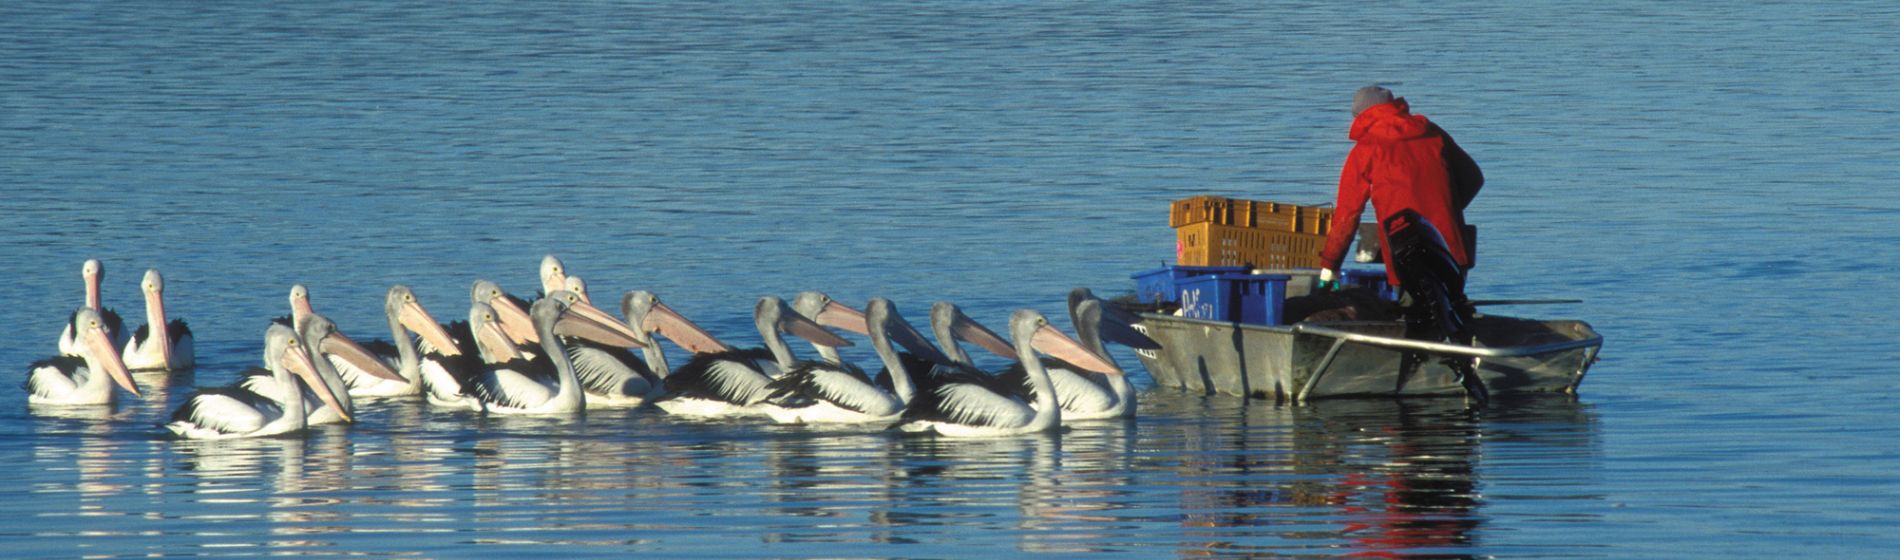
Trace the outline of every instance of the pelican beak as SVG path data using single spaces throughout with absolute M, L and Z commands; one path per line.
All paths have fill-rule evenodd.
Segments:
M 643 327 L 650 332 L 657 332 L 688 351 L 696 353 L 721 352 L 727 350 L 727 346 L 717 340 L 714 336 L 664 304 L 656 302 L 645 318 Z
M 644 346 L 628 326 L 589 304 L 576 301 L 570 305 L 555 324 L 554 332 L 558 335 L 584 338 L 598 343 L 621 348 L 636 348 Z
M 120 386 L 133 394 L 142 398 L 141 394 L 131 377 L 128 369 L 102 326 L 89 329 L 85 334 L 85 343 L 107 374 Z
M 486 322 L 472 334 L 478 339 L 481 346 L 486 349 L 493 359 L 500 363 L 510 361 L 520 357 L 518 350 L 500 325 L 494 322 Z
M 607 332 L 601 333 L 598 338 L 590 337 L 592 340 L 622 348 L 640 348 L 645 346 L 640 340 L 640 335 L 622 321 L 584 300 L 572 302 L 568 310 L 569 314 L 579 315 L 594 323 L 594 327 L 604 328 Z
M 163 319 L 166 317 L 162 291 L 154 290 L 150 295 L 150 308 L 149 315 L 155 323 L 148 326 L 152 341 L 157 344 L 166 369 L 171 369 L 173 363 L 173 352 L 168 323 Z
M 1163 348 L 1159 343 L 1133 327 L 1137 323 L 1142 322 L 1140 318 L 1116 306 L 1104 303 L 1100 305 L 1102 313 L 1100 323 L 1100 336 L 1105 341 L 1120 344 L 1131 348 L 1145 350 L 1155 350 Z
M 406 328 L 415 332 L 438 351 L 445 355 L 458 355 L 460 351 L 449 334 L 419 303 L 412 301 L 402 305 L 398 312 L 399 322 Z
M 296 299 L 292 306 L 292 328 L 301 328 L 303 322 L 305 318 L 314 313 L 313 308 L 307 297 Z
M 1031 340 L 1032 347 L 1050 356 L 1070 363 L 1078 367 L 1099 373 L 1121 375 L 1122 371 L 1106 359 L 1087 349 L 1082 345 L 1053 326 L 1045 324 L 1036 331 Z
M 284 366 L 292 373 L 303 379 L 306 385 L 312 389 L 322 401 L 337 411 L 346 422 L 353 422 L 350 411 L 341 405 L 336 397 L 317 375 L 315 367 L 308 352 L 301 348 L 293 348 L 284 354 Z
M 866 316 L 863 312 L 830 300 L 813 318 L 819 325 L 838 328 L 863 335 L 869 334 Z
M 385 362 L 340 332 L 335 332 L 323 338 L 318 348 L 321 353 L 335 356 L 376 377 L 399 382 L 409 381 L 402 377 Z
M 490 302 L 495 311 L 502 330 L 514 344 L 539 343 L 539 338 L 534 329 L 532 320 L 526 312 L 512 300 L 506 297 L 497 297 Z
M 972 343 L 995 354 L 1013 360 L 1018 358 L 1012 345 L 999 335 L 958 311 L 952 320 L 950 327 L 954 335 L 961 339 Z
M 817 322 L 796 313 L 788 312 L 780 318 L 779 326 L 780 330 L 819 345 L 833 347 L 845 347 L 854 346 L 851 342 L 833 333 Z

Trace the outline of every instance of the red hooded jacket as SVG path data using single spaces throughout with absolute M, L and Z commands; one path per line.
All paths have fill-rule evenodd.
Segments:
M 1423 116 L 1411 114 L 1406 101 L 1402 98 L 1368 108 L 1355 118 L 1348 136 L 1356 142 L 1347 158 L 1341 175 L 1330 233 L 1320 255 L 1326 268 L 1338 270 L 1358 225 L 1366 203 L 1370 198 L 1380 222 L 1405 209 L 1415 210 L 1433 224 L 1458 264 L 1468 268 L 1472 263 L 1463 235 L 1462 211 L 1484 181 L 1475 164 L 1444 131 Z M 1390 284 L 1400 284 L 1391 264 L 1390 243 L 1381 243 Z

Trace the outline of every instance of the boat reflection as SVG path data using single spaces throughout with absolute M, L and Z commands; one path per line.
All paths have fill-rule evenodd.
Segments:
M 1282 553 L 1295 548 L 1359 554 L 1470 556 L 1487 518 L 1479 462 L 1504 441 L 1535 454 L 1537 461 L 1556 462 L 1578 471 L 1592 471 L 1599 458 L 1594 415 L 1569 398 L 1545 398 L 1500 402 L 1481 412 L 1467 411 L 1462 402 L 1446 399 L 1320 401 L 1303 408 L 1208 396 L 1200 417 L 1230 427 L 1182 425 L 1181 433 L 1156 440 L 1178 444 L 1182 524 L 1188 531 L 1179 555 L 1224 555 L 1239 552 Z M 1192 425 L 1194 416 L 1177 410 L 1172 416 Z M 1167 406 L 1192 406 L 1184 401 Z

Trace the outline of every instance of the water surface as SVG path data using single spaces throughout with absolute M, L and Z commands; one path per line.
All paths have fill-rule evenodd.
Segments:
M 142 323 L 135 281 L 148 266 L 165 271 L 171 312 L 193 323 L 202 367 L 183 376 L 147 378 L 148 396 L 105 411 L 29 410 L 23 391 L 0 391 L 0 458 L 16 479 L 0 491 L 1 541 L 18 555 L 637 554 L 665 557 L 979 557 L 1084 553 L 1127 556 L 1400 554 L 1503 557 L 1879 556 L 1899 547 L 1895 382 L 1895 276 L 1900 112 L 1890 106 L 1900 12 L 1883 2 L 1760 5 L 1549 2 L 1380 6 L 1248 2 L 1059 4 L 786 2 L 766 5 L 666 2 L 540 5 L 313 2 L 282 6 L 16 2 L 0 5 L 0 257 L 0 365 L 19 371 L 49 353 L 64 316 L 80 303 L 79 262 L 106 262 L 106 303 Z M 1484 233 L 1471 291 L 1482 298 L 1582 298 L 1586 303 L 1507 311 L 1591 321 L 1609 340 L 1579 399 L 1536 399 L 1469 414 L 1454 402 L 1341 402 L 1301 409 L 1160 390 L 1145 393 L 1138 421 L 1081 426 L 1059 435 L 973 442 L 667 418 L 652 411 L 610 411 L 557 419 L 486 418 L 402 401 L 369 405 L 356 423 L 295 438 L 219 443 L 170 442 L 155 427 L 194 385 L 221 385 L 258 358 L 265 321 L 284 313 L 290 284 L 309 285 L 315 306 L 358 339 L 385 337 L 379 302 L 390 284 L 408 284 L 439 319 L 459 317 L 469 283 L 482 277 L 531 294 L 539 256 L 556 252 L 601 295 L 646 288 L 728 340 L 755 342 L 747 313 L 758 296 L 821 288 L 847 303 L 888 296 L 915 320 L 936 300 L 951 300 L 993 327 L 1020 306 L 1059 316 L 1069 287 L 1129 292 L 1127 274 L 1173 258 L 1166 201 L 1203 192 L 1313 204 L 1328 202 L 1344 151 L 1349 92 L 1372 81 L 1390 86 L 1458 137 L 1491 179 L 1469 215 Z

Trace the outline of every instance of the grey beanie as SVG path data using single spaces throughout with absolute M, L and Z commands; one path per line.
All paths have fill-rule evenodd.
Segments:
M 1376 85 L 1369 85 L 1356 90 L 1353 99 L 1351 114 L 1356 117 L 1368 108 L 1393 101 L 1394 97 L 1390 90 Z

